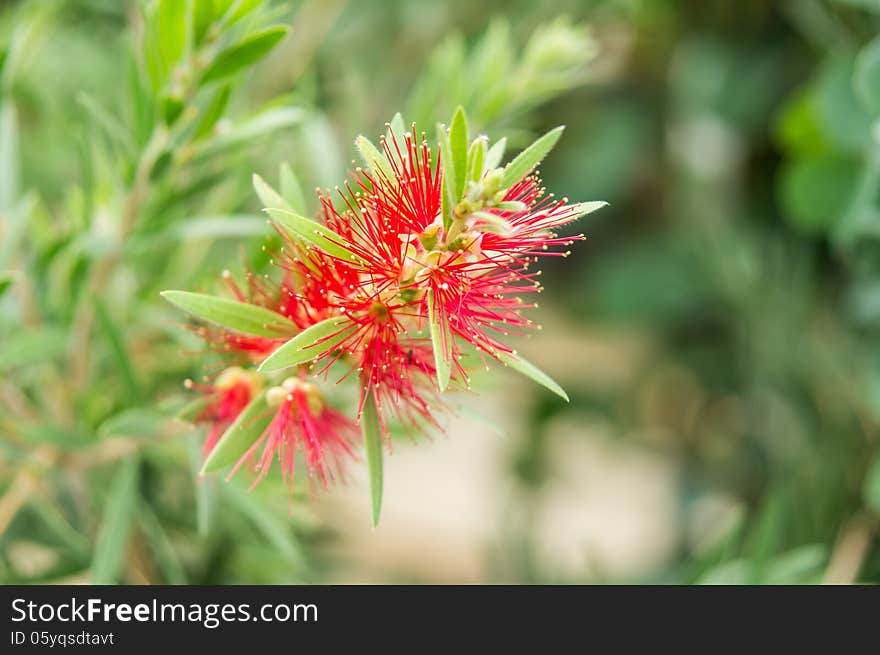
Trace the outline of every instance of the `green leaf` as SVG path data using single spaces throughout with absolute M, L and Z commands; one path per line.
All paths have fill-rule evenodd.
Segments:
M 48 363 L 55 357 L 64 352 L 66 344 L 66 335 L 63 330 L 47 327 L 37 327 L 6 336 L 0 341 L 0 373 L 4 373 L 15 368 Z
M 524 150 L 505 167 L 502 179 L 502 188 L 509 188 L 519 181 L 537 166 L 554 146 L 559 139 L 565 126 L 559 126 L 543 135 Z
M 267 309 L 246 303 L 204 294 L 173 290 L 161 292 L 163 298 L 187 312 L 197 317 L 244 334 L 277 338 L 283 334 L 297 329 L 296 325 L 285 317 Z
M 383 177 L 392 182 L 396 179 L 393 170 L 384 153 L 375 146 L 368 138 L 363 135 L 359 135 L 355 141 L 355 145 L 363 161 L 373 174 L 379 177 Z
M 209 534 L 215 513 L 216 486 L 214 480 L 205 479 L 201 472 L 203 464 L 203 447 L 200 439 L 202 435 L 201 431 L 194 431 L 190 438 L 188 451 L 196 510 L 196 520 L 197 532 L 199 536 L 205 536 Z
M 271 415 L 266 401 L 265 394 L 259 393 L 247 406 L 221 436 L 216 444 L 207 457 L 201 469 L 202 475 L 216 471 L 237 462 L 252 445 L 257 441 L 268 425 L 271 419 Z
M 262 112 L 247 120 L 237 124 L 229 130 L 225 130 L 209 139 L 202 139 L 194 151 L 194 156 L 203 156 L 214 155 L 221 151 L 251 145 L 260 139 L 275 131 L 293 126 L 302 121 L 305 114 L 299 107 L 276 107 Z
M 193 43 L 197 46 L 201 43 L 208 31 L 214 19 L 213 4 L 213 0 L 192 0 L 192 13 L 191 22 L 193 34 Z
M 466 179 L 475 182 L 481 179 L 483 172 L 483 165 L 486 154 L 486 138 L 480 137 L 473 142 L 468 153 L 467 174 Z
M 590 201 L 573 204 L 571 207 L 576 211 L 578 218 L 608 206 L 609 203 L 604 201 Z
M 14 271 L 0 271 L 0 298 L 2 298 L 5 293 L 12 285 L 14 281 L 15 275 Z
M 515 353 L 507 353 L 499 351 L 494 354 L 502 363 L 526 376 L 559 396 L 568 402 L 569 398 L 564 389 L 549 376 L 534 365 Z
M 183 566 L 165 529 L 148 502 L 141 502 L 137 509 L 138 523 L 153 552 L 155 561 L 164 577 L 163 583 L 174 585 L 186 584 L 187 579 Z
M 186 403 L 179 409 L 174 417 L 183 421 L 192 422 L 196 421 L 206 408 L 208 404 L 208 399 L 204 394 Z
M 281 162 L 279 174 L 280 180 L 281 194 L 283 198 L 294 211 L 302 215 L 307 214 L 307 205 L 303 191 L 298 179 L 287 162 Z
M 224 85 L 215 94 L 203 113 L 193 136 L 193 140 L 198 140 L 209 136 L 217 123 L 224 113 L 226 109 L 232 88 L 228 85 Z
M 453 155 L 449 135 L 443 125 L 437 125 L 437 137 L 440 153 L 440 163 L 442 175 L 441 186 L 441 207 L 444 230 L 448 230 L 452 223 L 452 211 L 460 198 L 454 198 L 454 182 L 455 176 Z
M 16 204 L 18 196 L 20 171 L 19 164 L 19 146 L 18 139 L 19 135 L 17 115 L 15 106 L 11 101 L 0 102 L 0 210 L 10 209 Z
M 455 182 L 454 195 L 456 202 L 463 197 L 467 177 L 468 149 L 469 141 L 467 121 L 463 107 L 458 106 L 453 117 L 449 133 L 449 140 L 451 151 Z
M 233 4 L 222 18 L 225 25 L 231 25 L 239 20 L 258 7 L 265 0 L 237 0 L 233 3 L 225 2 L 226 5 Z
M 106 310 L 104 302 L 99 298 L 95 300 L 96 314 L 99 324 L 107 339 L 107 342 L 125 386 L 126 392 L 131 402 L 141 397 L 141 390 L 125 344 L 124 338 Z
M 203 84 L 230 76 L 249 66 L 265 56 L 281 41 L 288 32 L 288 28 L 283 26 L 275 26 L 249 36 L 219 54 L 202 76 L 201 83 Z
M 876 512 L 880 513 L 880 453 L 874 457 L 874 460 L 866 475 L 863 486 L 863 494 L 865 505 Z
M 854 83 L 856 92 L 865 107 L 875 114 L 880 114 L 880 37 L 877 37 L 861 50 L 856 61 L 854 77 Z
M 363 434 L 370 488 L 372 524 L 374 528 L 378 526 L 381 510 L 383 494 L 383 452 L 381 431 L 374 397 L 371 391 L 366 397 L 361 417 L 361 426 Z
M 265 182 L 258 174 L 254 173 L 252 177 L 253 186 L 265 208 L 284 209 L 292 212 L 292 209 L 280 194 Z
M 180 0 L 159 0 L 159 6 L 157 20 L 157 31 L 159 51 L 163 65 L 165 71 L 171 70 L 180 59 L 186 49 L 187 33 L 187 24 L 186 15 L 187 3 Z
M 307 328 L 282 345 L 266 358 L 259 366 L 259 371 L 274 371 L 309 362 L 316 357 L 339 344 L 351 335 L 355 331 L 357 326 L 348 317 L 336 317 L 326 319 Z
M 833 228 L 846 212 L 857 190 L 861 165 L 857 159 L 832 155 L 800 157 L 787 163 L 782 169 L 777 181 L 781 204 L 791 225 L 804 234 L 822 234 Z
M 391 141 L 392 135 L 397 142 L 402 147 L 404 141 L 406 129 L 404 120 L 400 112 L 397 112 L 391 120 L 387 138 Z
M 217 239 L 221 238 L 257 236 L 265 233 L 266 227 L 265 218 L 249 215 L 221 215 L 198 217 L 177 223 L 166 233 L 167 237 L 176 241 L 195 239 Z
M 504 137 L 491 146 L 488 151 L 485 158 L 484 169 L 487 171 L 497 168 L 500 164 L 506 149 L 507 138 Z
M 224 500 L 247 518 L 266 539 L 274 549 L 278 553 L 298 568 L 303 568 L 305 561 L 302 546 L 291 531 L 289 516 L 280 517 L 271 511 L 264 499 L 257 498 L 254 494 L 248 493 L 232 484 L 228 484 L 221 487 L 224 495 Z
M 438 307 L 438 303 L 433 289 L 429 289 L 427 294 L 428 316 L 429 329 L 433 348 L 438 385 L 441 392 L 445 390 L 450 380 L 451 372 L 451 354 L 452 338 L 446 319 L 445 312 L 442 307 Z
M 856 93 L 854 85 L 855 59 L 850 55 L 841 52 L 828 56 L 822 66 L 817 84 L 817 116 L 824 133 L 837 148 L 855 154 L 860 154 L 870 142 L 872 120 Z
M 121 574 L 125 552 L 137 503 L 140 462 L 136 457 L 129 457 L 119 465 L 106 496 L 107 500 L 96 540 L 91 567 L 91 580 L 93 584 L 112 584 L 118 582 Z
M 361 263 L 360 258 L 352 252 L 340 244 L 342 238 L 330 229 L 302 216 L 290 211 L 270 207 L 265 210 L 279 223 L 297 236 L 336 258 L 357 264 Z

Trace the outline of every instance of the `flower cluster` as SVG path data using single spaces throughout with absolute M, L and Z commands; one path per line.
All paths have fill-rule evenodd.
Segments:
M 551 379 L 504 343 L 504 336 L 523 333 L 533 326 L 522 312 L 535 305 L 523 299 L 541 290 L 538 271 L 532 269 L 539 256 L 568 256 L 567 247 L 584 235 L 562 236 L 558 230 L 605 203 L 572 204 L 546 193 L 534 169 L 558 139 L 562 128 L 548 132 L 502 168 L 504 139 L 490 147 L 485 135 L 469 140 L 464 113 L 459 109 L 449 129 L 438 127 L 438 148 L 432 151 L 424 134 L 404 130 L 397 118 L 378 148 L 361 136 L 356 142 L 366 166 L 355 170 L 351 180 L 332 194 L 320 193 L 320 220 L 307 219 L 291 194 L 278 193 L 255 175 L 255 186 L 284 244 L 273 258 L 280 282 L 250 274 L 244 291 L 225 273 L 234 300 L 173 291 L 165 297 L 205 321 L 196 330 L 213 348 L 238 359 L 237 365 L 223 370 L 211 384 L 195 385 L 209 400 L 198 418 L 211 425 L 205 444 L 208 471 L 234 462 L 233 473 L 246 464 L 254 466 L 259 481 L 277 457 L 285 480 L 293 480 L 296 452 L 303 452 L 307 472 L 327 484 L 341 459 L 353 455 L 360 422 L 372 479 L 381 474 L 381 452 L 393 421 L 415 431 L 434 423 L 446 387 L 469 388 L 466 356 L 475 354 L 485 363 L 494 359 L 527 375 L 564 397 L 564 392 Z M 330 407 L 315 380 L 328 378 L 331 368 L 342 371 L 332 380 L 355 378 L 360 391 L 353 419 Z

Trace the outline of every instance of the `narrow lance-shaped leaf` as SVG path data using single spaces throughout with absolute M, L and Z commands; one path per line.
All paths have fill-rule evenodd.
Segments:
M 437 136 L 442 177 L 441 186 L 441 207 L 444 230 L 448 230 L 452 223 L 452 213 L 458 199 L 453 198 L 455 173 L 454 168 L 454 162 L 448 133 L 442 125 L 437 125 Z
M 472 144 L 468 153 L 467 174 L 467 180 L 476 182 L 481 179 L 483 172 L 483 165 L 486 154 L 486 141 L 485 137 L 478 137 Z
M 255 173 L 252 175 L 252 181 L 254 188 L 264 207 L 269 208 L 284 209 L 290 211 L 293 210 L 279 193 L 264 181 L 262 177 Z
M 287 162 L 283 162 L 280 166 L 279 172 L 281 193 L 282 197 L 295 212 L 305 215 L 307 210 L 307 206 L 304 194 L 300 182 Z
M 485 171 L 493 170 L 499 166 L 505 152 L 507 139 L 504 137 L 491 146 L 488 151 L 485 158 L 484 167 Z
M 373 527 L 377 527 L 380 517 L 383 493 L 383 455 L 381 431 L 374 396 L 372 392 L 366 396 L 361 417 L 361 422 L 369 479 L 372 523 Z
M 237 301 L 204 294 L 174 290 L 170 290 L 160 293 L 166 300 L 194 316 L 244 334 L 276 338 L 297 329 L 296 325 L 285 317 L 265 308 Z
M 449 133 L 449 140 L 453 162 L 455 184 L 454 189 L 454 199 L 457 203 L 463 196 L 467 177 L 468 153 L 468 146 L 469 142 L 467 120 L 464 110 L 460 105 L 456 110 L 453 117 Z
M 564 126 L 560 126 L 548 132 L 534 142 L 513 159 L 505 168 L 502 180 L 502 188 L 508 188 L 512 186 L 532 170 L 546 155 L 553 147 L 561 136 Z
M 361 263 L 360 258 L 352 252 L 340 244 L 341 237 L 330 229 L 294 212 L 270 207 L 266 210 L 275 220 L 294 234 L 319 249 L 333 256 L 351 263 L 357 264 Z
M 283 26 L 275 26 L 247 37 L 220 53 L 207 69 L 201 79 L 202 84 L 229 76 L 254 63 L 263 57 L 276 46 L 287 33 L 288 29 Z
M 406 131 L 404 120 L 400 112 L 397 112 L 392 119 L 387 134 L 387 138 L 391 140 L 396 140 L 399 146 L 402 148 L 404 143 L 404 135 Z
M 390 181 L 395 181 L 394 172 L 384 153 L 380 150 L 365 136 L 359 135 L 355 141 L 355 145 L 364 162 L 374 175 L 386 178 Z
M 435 362 L 436 374 L 440 391 L 444 391 L 448 385 L 451 374 L 451 356 L 452 336 L 446 322 L 445 314 L 439 304 L 433 289 L 427 292 L 428 315 L 429 327 Z
M 502 363 L 511 368 L 530 378 L 567 401 L 569 401 L 569 397 L 561 386 L 557 383 L 548 375 L 542 371 L 533 364 L 516 354 L 498 351 L 494 354 Z
M 338 345 L 352 334 L 357 327 L 348 317 L 334 317 L 315 324 L 304 330 L 282 345 L 266 358 L 260 365 L 259 370 L 264 371 L 274 371 L 305 363 Z
M 577 203 L 570 206 L 570 209 L 574 211 L 578 217 L 584 216 L 607 206 L 610 203 L 603 201 L 591 201 L 587 202 Z
M 91 567 L 91 579 L 94 584 L 110 584 L 118 582 L 137 502 L 137 495 L 140 465 L 138 457 L 129 457 L 120 464 L 111 483 L 95 545 Z
M 260 393 L 247 406 L 221 436 L 207 457 L 201 469 L 202 475 L 216 471 L 237 462 L 261 435 L 272 418 L 264 394 Z
M 226 109 L 232 88 L 228 85 L 225 85 L 217 91 L 203 113 L 193 135 L 193 140 L 198 140 L 210 135 L 217 123 L 223 115 Z

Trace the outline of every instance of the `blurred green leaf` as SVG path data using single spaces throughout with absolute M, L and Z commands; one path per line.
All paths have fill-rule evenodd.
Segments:
M 127 350 L 123 336 L 109 315 L 103 301 L 98 298 L 95 302 L 96 315 L 100 326 L 105 335 L 118 370 L 122 377 L 130 402 L 135 403 L 141 396 L 141 389 Z
M 299 181 L 287 162 L 282 162 L 279 173 L 280 179 L 281 195 L 287 203 L 295 212 L 304 216 L 307 215 L 307 204 Z
M 167 419 L 164 415 L 156 410 L 147 408 L 134 408 L 124 410 L 104 421 L 97 430 L 99 436 L 103 438 L 118 436 L 133 437 L 153 437 L 160 433 L 161 427 Z
M 271 187 L 258 175 L 255 172 L 252 176 L 252 183 L 257 194 L 263 204 L 264 208 L 271 208 L 292 211 L 292 209 L 280 194 Z
M 140 502 L 137 508 L 137 521 L 149 545 L 153 552 L 160 571 L 162 572 L 164 584 L 179 585 L 187 584 L 187 577 L 182 564 L 168 535 L 163 527 L 162 523 L 147 502 Z
M 876 512 L 880 513 L 880 455 L 876 455 L 866 474 L 863 486 L 863 494 L 865 505 Z
M 855 89 L 863 103 L 875 116 L 880 114 L 880 37 L 877 37 L 861 50 L 857 58 L 855 68 Z
M 19 178 L 18 125 L 16 110 L 11 102 L 5 101 L 0 103 L 0 210 L 10 209 L 17 201 L 19 190 Z
M 201 469 L 201 475 L 211 473 L 236 463 L 255 444 L 267 427 L 272 417 L 264 393 L 259 393 L 247 406 L 221 436 L 207 457 Z
M 277 338 L 287 332 L 297 329 L 295 324 L 285 317 L 265 308 L 247 303 L 209 295 L 184 291 L 168 290 L 161 293 L 163 298 L 192 315 L 240 333 Z
M 185 50 L 187 42 L 187 20 L 186 15 L 188 3 L 178 0 L 159 0 L 157 32 L 159 40 L 159 49 L 165 70 L 171 70 L 176 63 L 180 60 Z
M 138 457 L 129 457 L 119 464 L 110 486 L 95 545 L 91 568 L 91 583 L 96 584 L 111 584 L 119 582 L 121 576 L 125 552 L 136 511 L 140 464 Z
M 7 290 L 11 288 L 15 280 L 15 275 L 16 275 L 14 271 L 0 271 L 0 300 Z
M 380 425 L 373 394 L 369 393 L 365 398 L 361 418 L 361 426 L 364 442 L 370 488 L 372 524 L 374 528 L 378 526 L 381 510 L 383 495 L 383 458 L 382 439 Z
M 190 21 L 192 28 L 192 41 L 195 46 L 199 46 L 204 39 L 214 19 L 214 4 L 213 0 L 191 0 L 191 17 Z
M 198 140 L 209 136 L 226 110 L 231 91 L 230 85 L 225 85 L 217 90 L 202 115 L 193 135 L 193 140 Z
M 840 149 L 850 152 L 861 152 L 867 148 L 870 143 L 871 119 L 856 96 L 853 82 L 855 62 L 853 56 L 840 54 L 830 56 L 823 66 L 818 83 L 818 113 L 824 131 Z
M 288 33 L 288 28 L 283 26 L 275 26 L 251 35 L 220 53 L 205 71 L 201 79 L 202 84 L 215 81 L 232 75 L 253 64 L 269 53 L 284 37 Z
M 252 522 L 252 523 L 274 548 L 284 558 L 298 567 L 303 567 L 305 560 L 303 550 L 301 545 L 291 530 L 289 518 L 281 519 L 273 514 L 267 506 L 265 500 L 244 491 L 231 484 L 226 484 L 222 486 L 224 493 L 224 499 Z
M 815 157 L 807 157 L 791 161 L 782 169 L 779 180 L 781 201 L 791 225 L 806 234 L 820 234 L 829 231 L 841 217 L 847 212 L 857 187 L 860 169 L 860 164 L 853 160 L 832 155 Z
M 59 329 L 48 327 L 36 327 L 9 336 L 5 336 L 0 344 L 0 373 L 4 373 L 16 368 L 20 367 L 49 362 L 55 357 L 63 353 L 66 345 L 66 334 Z

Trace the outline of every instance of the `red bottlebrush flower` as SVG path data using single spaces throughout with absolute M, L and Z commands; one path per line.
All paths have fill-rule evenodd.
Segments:
M 188 379 L 185 386 L 204 392 L 207 397 L 207 405 L 197 418 L 198 422 L 210 423 L 209 432 L 203 444 L 203 456 L 207 456 L 213 449 L 220 437 L 262 388 L 262 379 L 256 373 L 244 370 L 239 367 L 230 367 L 221 372 L 212 384 L 197 384 Z
M 357 258 L 355 262 L 311 249 L 296 258 L 309 260 L 323 284 L 345 271 L 349 281 L 331 295 L 335 312 L 351 320 L 339 329 L 352 331 L 343 341 L 327 339 L 333 346 L 316 358 L 334 360 L 347 353 L 356 357 L 366 385 L 380 388 L 384 381 L 400 391 L 395 395 L 413 399 L 415 386 L 396 380 L 409 369 L 400 365 L 402 353 L 412 352 L 410 333 L 422 329 L 431 312 L 456 335 L 489 355 L 512 351 L 496 337 L 522 332 L 533 325 L 520 312 L 535 305 L 521 302 L 520 294 L 541 291 L 536 272 L 528 270 L 540 255 L 568 255 L 549 249 L 583 239 L 583 235 L 564 238 L 553 231 L 575 220 L 582 213 L 577 206 L 547 195 L 534 175 L 526 176 L 507 189 L 502 189 L 502 169 L 489 170 L 467 184 L 465 195 L 453 209 L 445 228 L 441 210 L 442 166 L 432 166 L 430 149 L 424 138 L 418 144 L 409 132 L 402 142 L 382 140 L 388 167 L 375 166 L 370 172 L 358 168 L 355 184 L 340 192 L 345 208 L 337 209 L 326 195 L 321 197 L 324 222 L 335 234 L 336 243 Z M 454 338 L 444 344 L 455 378 L 467 379 Z M 430 373 L 434 368 L 421 359 L 414 373 Z M 414 399 L 418 414 L 427 415 L 426 404 Z M 431 297 L 435 306 L 427 307 Z
M 342 458 L 354 456 L 352 448 L 359 434 L 355 424 L 341 413 L 327 406 L 314 386 L 296 377 L 288 377 L 281 385 L 269 388 L 265 394 L 268 405 L 276 409 L 274 416 L 259 438 L 241 457 L 229 475 L 233 475 L 263 447 L 255 463 L 257 474 L 251 489 L 268 473 L 274 458 L 278 459 L 284 481 L 292 488 L 296 461 L 296 451 L 301 451 L 305 457 L 305 464 L 311 480 L 317 477 L 325 487 L 338 475 Z

